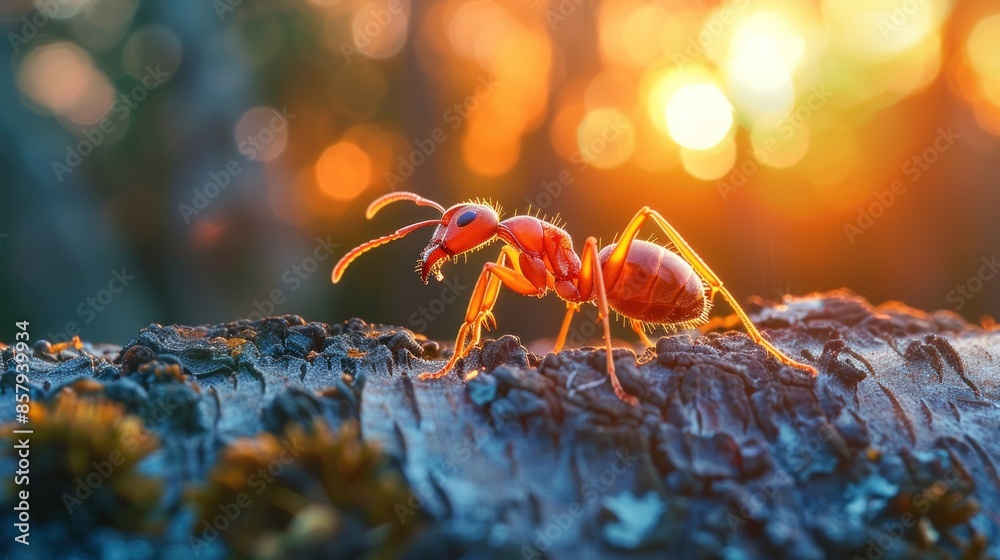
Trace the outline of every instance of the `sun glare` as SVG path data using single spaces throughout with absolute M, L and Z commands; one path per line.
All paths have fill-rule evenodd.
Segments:
M 672 97 L 666 106 L 666 120 L 669 133 L 672 139 L 683 147 L 695 150 L 708 150 L 723 141 L 732 129 L 734 123 L 733 106 L 718 86 L 710 83 L 696 83 L 681 87 Z

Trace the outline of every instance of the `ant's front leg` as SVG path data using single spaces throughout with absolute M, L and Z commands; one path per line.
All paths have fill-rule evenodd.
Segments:
M 506 245 L 497 261 L 486 263 L 474 288 L 467 310 L 464 323 L 460 328 L 456 339 L 454 351 L 447 363 L 440 370 L 433 372 L 426 372 L 419 375 L 419 380 L 437 379 L 443 376 L 455 366 L 458 360 L 467 356 L 470 351 L 480 343 L 482 326 L 489 321 L 495 325 L 492 311 L 498 298 L 501 285 L 505 285 L 512 290 L 523 295 L 537 295 L 539 288 L 531 283 L 522 273 L 518 261 L 518 252 Z

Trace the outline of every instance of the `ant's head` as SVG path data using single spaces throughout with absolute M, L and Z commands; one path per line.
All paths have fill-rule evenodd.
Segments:
M 391 234 L 377 238 L 362 244 L 348 252 L 334 267 L 331 278 L 334 283 L 339 281 L 350 264 L 363 253 L 394 240 L 399 239 L 420 228 L 436 226 L 434 234 L 418 260 L 417 270 L 425 284 L 432 273 L 438 281 L 444 279 L 439 270 L 446 260 L 482 247 L 497 239 L 499 223 L 499 209 L 482 202 L 472 202 L 455 205 L 446 210 L 440 204 L 410 192 L 397 192 L 381 196 L 369 205 L 365 215 L 370 219 L 382 208 L 396 201 L 410 201 L 422 206 L 433 207 L 442 213 L 441 218 L 419 222 L 404 227 Z
M 459 255 L 479 249 L 495 240 L 497 236 L 499 223 L 499 215 L 493 207 L 482 203 L 464 203 L 453 206 L 445 211 L 428 245 L 422 252 L 418 260 L 417 269 L 425 283 L 432 274 L 438 281 L 443 278 L 440 270 L 446 259 L 453 259 Z

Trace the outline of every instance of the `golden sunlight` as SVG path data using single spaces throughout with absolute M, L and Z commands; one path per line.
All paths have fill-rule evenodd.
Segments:
M 683 147 L 695 150 L 707 150 L 721 143 L 731 131 L 734 123 L 733 106 L 719 87 L 711 83 L 696 83 L 683 86 L 673 95 L 667 104 L 666 111 L 666 123 L 671 138 Z

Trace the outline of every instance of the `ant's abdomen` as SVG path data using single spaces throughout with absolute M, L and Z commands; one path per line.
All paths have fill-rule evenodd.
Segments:
M 705 289 L 701 280 L 688 263 L 672 251 L 651 242 L 634 240 L 629 250 L 624 267 L 614 286 L 606 286 L 609 306 L 626 317 L 649 323 L 668 324 L 681 324 L 699 320 L 707 315 Z M 602 268 L 617 244 L 613 243 L 601 250 L 599 256 Z

